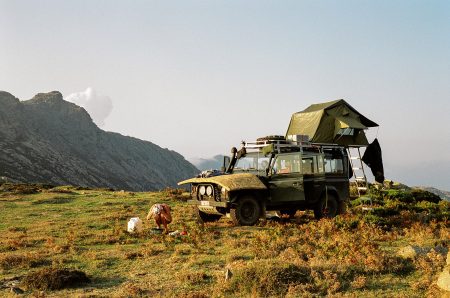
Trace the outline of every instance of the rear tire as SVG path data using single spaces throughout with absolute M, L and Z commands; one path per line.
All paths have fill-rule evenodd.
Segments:
M 208 222 L 215 222 L 219 220 L 222 216 L 223 215 L 213 214 L 209 214 L 201 211 L 197 208 L 196 207 L 197 211 L 197 215 L 200 220 L 205 223 Z
M 338 204 L 337 200 L 335 196 L 331 194 L 328 194 L 323 196 L 315 207 L 314 210 L 314 215 L 316 219 L 327 218 L 332 218 L 336 216 L 337 214 L 338 208 Z
M 251 226 L 257 223 L 260 217 L 261 213 L 261 206 L 255 198 L 251 196 L 244 196 L 238 200 L 237 205 L 230 210 L 230 215 L 232 220 L 235 225 L 247 226 Z

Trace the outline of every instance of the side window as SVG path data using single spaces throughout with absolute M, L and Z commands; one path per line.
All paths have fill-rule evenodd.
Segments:
M 330 156 L 326 156 L 325 159 L 325 172 L 328 173 L 337 173 L 342 174 L 344 171 L 343 161 L 342 158 L 339 158 Z
M 318 173 L 324 173 L 324 159 L 323 155 L 319 155 L 317 160 L 318 164 Z
M 298 154 L 290 154 L 286 155 L 278 155 L 275 160 L 273 166 L 273 173 L 278 174 L 299 173 L 300 173 L 301 168 L 300 163 L 300 158 Z
M 312 174 L 323 173 L 324 171 L 324 163 L 323 156 L 321 155 L 315 155 L 313 156 L 305 156 L 302 158 L 302 162 L 303 174 Z
M 302 158 L 302 162 L 303 174 L 314 174 L 315 172 L 315 161 L 313 156 L 309 156 L 311 157 L 304 157 Z

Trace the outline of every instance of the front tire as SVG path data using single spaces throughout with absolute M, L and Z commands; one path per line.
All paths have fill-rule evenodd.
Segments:
M 251 226 L 257 223 L 260 217 L 261 213 L 261 206 L 255 198 L 251 196 L 245 196 L 239 199 L 236 206 L 230 210 L 230 215 L 232 220 L 235 225 L 247 226 Z
M 328 194 L 323 196 L 315 207 L 314 210 L 314 215 L 316 219 L 327 218 L 332 218 L 336 216 L 337 214 L 338 208 L 338 204 L 337 200 L 335 196 L 331 194 Z

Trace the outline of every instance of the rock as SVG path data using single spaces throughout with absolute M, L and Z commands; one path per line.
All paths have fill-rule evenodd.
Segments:
M 440 245 L 436 246 L 433 249 L 436 253 L 442 255 L 444 258 L 447 254 L 447 262 L 448 260 L 448 255 L 449 249 L 447 247 Z
M 233 275 L 230 269 L 228 267 L 225 272 L 225 280 L 227 280 L 231 279 L 232 275 Z
M 443 271 L 439 276 L 437 281 L 437 285 L 443 290 L 450 292 L 450 266 L 446 266 Z
M 399 249 L 399 250 L 397 253 L 397 255 L 403 258 L 408 259 L 413 259 L 420 255 L 423 255 L 429 252 L 430 250 L 431 249 L 424 248 L 417 246 L 408 245 Z
M 24 292 L 25 291 L 17 287 L 12 287 L 11 290 L 12 293 L 17 294 L 23 294 Z

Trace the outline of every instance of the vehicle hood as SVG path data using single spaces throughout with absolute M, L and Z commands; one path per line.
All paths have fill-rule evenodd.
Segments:
M 181 185 L 193 183 L 212 183 L 217 184 L 223 187 L 228 191 L 232 191 L 246 189 L 266 189 L 266 187 L 256 175 L 247 173 L 237 173 L 239 174 L 234 174 L 217 176 L 205 178 L 193 178 L 179 182 L 178 185 Z

